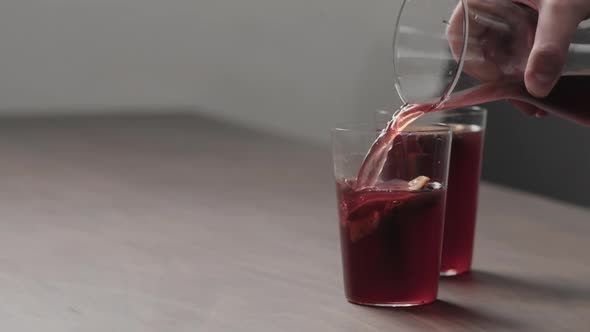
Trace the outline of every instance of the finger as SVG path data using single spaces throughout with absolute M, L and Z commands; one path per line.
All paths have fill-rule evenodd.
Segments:
M 505 77 L 523 77 L 530 48 L 533 44 L 534 29 L 536 25 L 536 13 L 532 9 L 515 4 L 510 1 L 467 0 L 469 7 L 469 42 L 466 56 L 464 58 L 464 71 L 474 78 L 485 81 L 493 81 Z M 460 17 L 456 13 L 455 17 Z
M 527 65 L 525 73 L 525 81 L 527 89 L 531 94 L 537 97 L 544 97 L 548 95 L 561 75 L 567 52 L 573 36 L 579 24 L 584 17 L 586 11 L 582 10 L 579 5 L 573 5 L 578 1 L 548 0 L 541 5 L 536 33 L 535 40 Z
M 511 1 L 500 1 L 478 0 L 467 0 L 470 15 L 474 20 L 483 26 L 499 32 L 509 33 L 513 31 L 514 27 L 519 25 L 529 14 L 529 10 L 525 9 Z
M 469 30 L 468 41 L 470 45 L 481 44 L 480 36 L 490 28 L 498 25 L 495 20 L 488 18 L 484 13 L 476 10 L 481 6 L 480 3 L 483 0 L 466 0 L 469 7 L 469 15 L 468 20 Z M 449 24 L 446 32 L 453 54 L 457 57 L 461 54 L 464 41 L 465 8 L 459 3 L 455 8 L 449 20 Z

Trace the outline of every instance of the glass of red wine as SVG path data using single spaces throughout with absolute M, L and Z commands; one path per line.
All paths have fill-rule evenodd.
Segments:
M 426 304 L 435 301 L 437 296 L 443 233 L 444 214 L 447 190 L 449 161 L 452 138 L 450 128 L 443 126 L 409 126 L 396 137 L 383 172 L 374 186 L 360 188 L 355 185 L 357 172 L 365 157 L 366 152 L 380 132 L 372 125 L 356 125 L 333 130 L 333 155 L 338 207 L 344 281 L 346 297 L 352 303 L 376 306 L 410 306 Z
M 476 106 L 429 113 L 415 121 L 415 125 L 440 124 L 448 126 L 452 131 L 453 137 L 452 142 L 448 184 L 443 247 L 441 263 L 441 275 L 446 276 L 458 275 L 469 271 L 472 265 L 480 179 L 487 115 L 487 110 L 481 107 Z M 392 116 L 392 112 L 383 110 L 376 113 L 377 128 L 383 127 Z

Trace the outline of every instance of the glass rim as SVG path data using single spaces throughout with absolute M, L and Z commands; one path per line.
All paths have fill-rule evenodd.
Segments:
M 331 134 L 342 133 L 377 133 L 383 130 L 376 128 L 375 124 L 367 122 L 350 122 L 348 123 L 342 123 L 331 129 Z M 402 135 L 414 134 L 418 133 L 441 134 L 451 134 L 452 132 L 451 128 L 442 124 L 431 124 L 427 125 L 421 125 L 417 126 L 413 125 L 410 125 L 401 132 Z

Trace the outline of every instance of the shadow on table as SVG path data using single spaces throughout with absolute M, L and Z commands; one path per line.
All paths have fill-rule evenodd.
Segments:
M 507 275 L 484 271 L 474 271 L 460 276 L 449 278 L 441 278 L 441 284 L 446 287 L 450 286 L 458 290 L 460 289 L 469 292 L 488 293 L 496 298 L 503 296 L 510 298 L 518 298 L 525 301 L 537 301 L 541 300 L 566 302 L 567 301 L 577 301 L 590 302 L 590 285 L 587 286 L 546 281 L 539 281 L 538 277 L 529 280 Z
M 387 311 L 394 315 L 398 315 L 402 313 L 410 315 L 412 320 L 428 329 L 430 331 L 471 331 L 483 329 L 488 329 L 492 331 L 498 331 L 519 329 L 523 328 L 519 322 L 512 319 L 495 314 L 469 308 L 443 300 L 439 300 L 431 304 L 422 306 L 403 308 L 382 308 L 377 310 Z

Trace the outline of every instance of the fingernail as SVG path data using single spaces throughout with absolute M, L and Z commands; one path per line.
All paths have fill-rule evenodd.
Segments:
M 556 79 L 557 74 L 554 72 L 535 71 L 532 76 L 534 80 L 530 90 L 535 96 L 540 97 L 544 97 L 549 94 L 551 90 Z
M 542 73 L 536 73 L 534 76 L 536 81 L 542 85 L 547 85 L 551 84 L 554 78 L 554 76 L 550 74 Z
M 532 73 L 532 77 L 535 81 L 532 93 L 533 91 L 541 97 L 543 97 L 549 93 L 553 86 L 559 75 L 560 65 L 560 57 L 546 54 L 544 56 L 540 56 L 535 59 L 533 68 Z
M 549 58 L 542 59 L 544 60 L 539 62 L 536 68 L 534 68 L 534 77 L 537 82 L 544 87 L 548 86 L 550 87 L 558 74 L 558 67 L 555 63 L 559 60 Z

